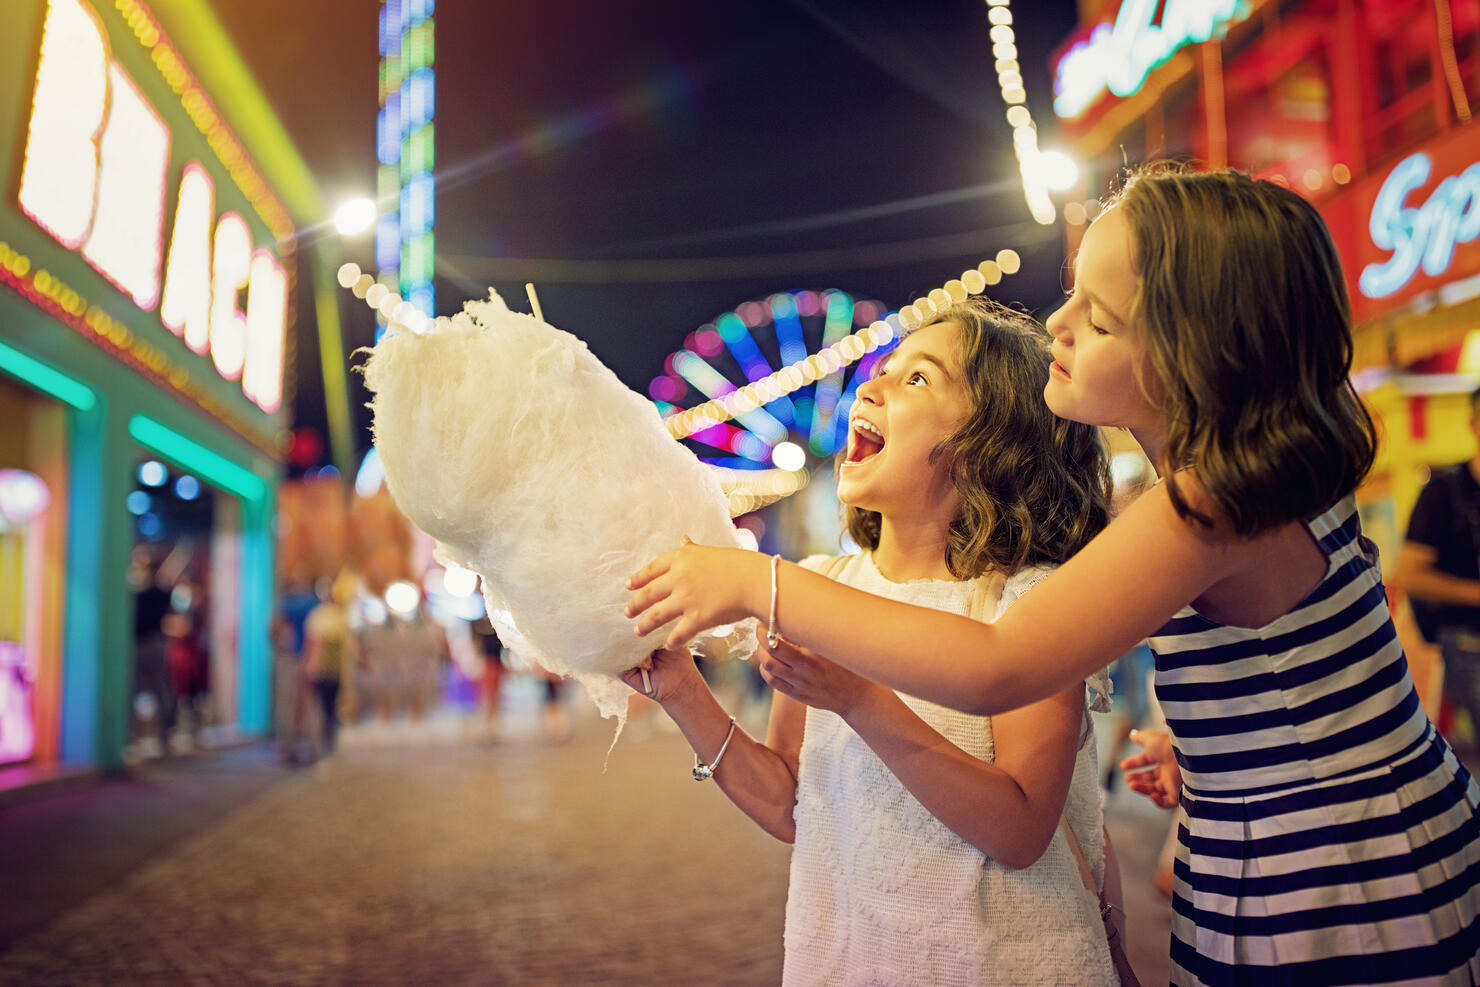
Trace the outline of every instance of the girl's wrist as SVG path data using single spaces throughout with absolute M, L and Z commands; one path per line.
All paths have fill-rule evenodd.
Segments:
M 758 553 L 750 553 L 753 557 L 753 565 L 757 574 L 756 578 L 746 581 L 749 588 L 748 598 L 743 605 L 748 615 L 763 622 L 768 620 L 770 609 L 770 602 L 772 590 L 772 564 L 770 555 Z M 776 577 L 778 584 L 781 576 L 778 570 Z
M 857 732 L 859 726 L 869 722 L 881 709 L 883 703 L 894 696 L 891 690 L 873 683 L 866 683 L 847 701 L 834 711 Z

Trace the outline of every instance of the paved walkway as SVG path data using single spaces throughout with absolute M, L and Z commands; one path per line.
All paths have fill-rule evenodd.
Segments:
M 690 755 L 681 738 L 641 724 L 622 738 L 602 773 L 610 724 L 580 717 L 571 743 L 551 747 L 528 735 L 497 745 L 475 742 L 454 730 L 351 734 L 338 757 L 297 772 L 275 766 L 266 751 L 207 756 L 156 769 L 144 779 L 56 797 L 0 812 L 0 870 L 4 870 L 11 936 L 0 940 L 0 983 L 340 984 L 344 983 L 770 985 L 779 983 L 788 848 L 772 840 L 735 810 L 716 788 L 689 779 Z M 1133 960 L 1146 983 L 1165 982 L 1166 906 L 1145 881 L 1165 829 L 1165 815 L 1117 798 L 1111 825 L 1126 866 Z M 53 871 L 70 873 L 64 889 L 37 894 Z M 236 805 L 222 806 L 227 776 L 236 779 Z M 30 859 L 26 870 L 9 870 L 19 846 Z

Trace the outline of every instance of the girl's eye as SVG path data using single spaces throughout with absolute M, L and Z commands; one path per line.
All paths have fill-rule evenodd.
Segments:
M 919 371 L 915 371 L 908 379 L 907 383 L 914 384 L 917 382 L 924 384 L 928 383 L 928 381 L 923 373 Z

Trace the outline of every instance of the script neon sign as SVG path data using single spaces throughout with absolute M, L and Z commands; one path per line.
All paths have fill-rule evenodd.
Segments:
M 1075 44 L 1058 62 L 1054 85 L 1054 112 L 1062 118 L 1074 118 L 1083 112 L 1107 91 L 1123 98 L 1138 91 L 1151 71 L 1184 46 L 1209 40 L 1220 27 L 1237 17 L 1240 0 L 1166 0 L 1159 23 L 1152 23 L 1161 0 L 1124 0 L 1113 24 L 1096 25 L 1088 39 Z
M 46 16 L 19 193 L 20 208 L 62 245 L 76 251 L 144 311 L 160 306 L 160 322 L 197 354 L 209 355 L 217 373 L 226 380 L 240 380 L 243 393 L 267 413 L 281 407 L 288 278 L 276 257 L 267 248 L 255 248 L 247 222 L 234 211 L 215 215 L 214 189 L 206 169 L 196 160 L 184 165 L 166 264 L 163 242 L 170 135 L 166 125 L 109 51 L 106 34 L 96 13 L 82 0 L 52 0 Z
M 1430 276 L 1439 276 L 1450 267 L 1456 245 L 1475 240 L 1480 233 L 1480 161 L 1469 165 L 1461 174 L 1444 178 L 1420 207 L 1405 206 L 1408 195 L 1428 182 L 1433 164 L 1427 154 L 1419 152 L 1399 163 L 1385 180 L 1375 199 L 1369 222 L 1369 233 L 1376 247 L 1394 252 L 1386 261 L 1366 265 L 1359 278 L 1359 288 L 1366 297 L 1379 298 L 1394 294 L 1421 269 Z

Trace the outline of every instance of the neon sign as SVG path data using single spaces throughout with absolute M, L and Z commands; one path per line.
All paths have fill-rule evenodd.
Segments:
M 197 354 L 210 355 L 217 373 L 226 380 L 242 379 L 243 393 L 267 413 L 281 406 L 288 277 L 269 250 L 254 248 L 250 228 L 240 215 L 228 211 L 216 218 L 213 183 L 198 160 L 183 166 L 166 264 L 162 242 L 171 133 L 110 52 L 102 23 L 84 0 L 51 0 L 46 17 L 19 194 L 20 208 L 62 245 L 76 251 L 145 312 L 159 305 L 160 322 Z M 246 309 L 239 304 L 245 288 Z
M 1184 46 L 1209 40 L 1217 30 L 1239 15 L 1240 0 L 1166 0 L 1159 24 L 1152 22 L 1161 0 L 1124 0 L 1113 25 L 1097 24 L 1087 40 L 1075 43 L 1056 65 L 1054 112 L 1066 120 L 1080 115 L 1107 91 L 1124 98 L 1138 91 L 1150 72 Z
M 1480 233 L 1480 161 L 1469 165 L 1461 174 L 1444 178 L 1420 207 L 1403 205 L 1410 194 L 1428 182 L 1433 165 L 1428 155 L 1419 151 L 1399 163 L 1386 178 L 1375 199 L 1369 221 L 1369 233 L 1376 247 L 1394 252 L 1386 261 L 1365 266 L 1359 278 L 1360 291 L 1370 299 L 1393 295 L 1421 269 L 1430 276 L 1440 276 L 1450 265 L 1456 245 L 1475 240 Z

